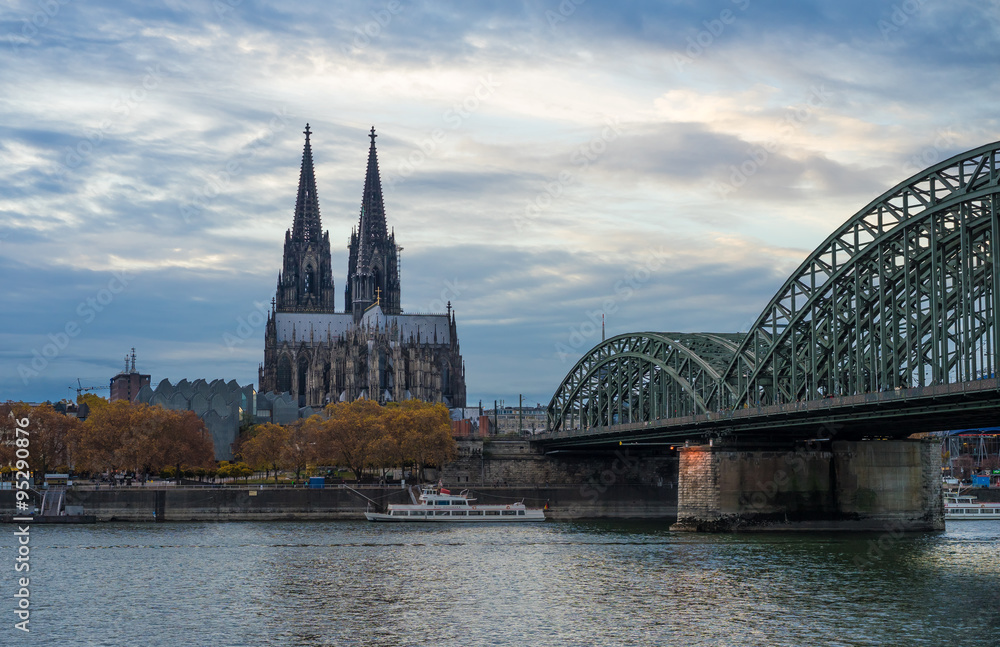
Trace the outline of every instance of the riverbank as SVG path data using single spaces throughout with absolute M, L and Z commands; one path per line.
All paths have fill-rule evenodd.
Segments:
M 100 521 L 158 522 L 163 521 L 231 521 L 324 520 L 360 520 L 367 508 L 410 501 L 407 491 L 398 487 L 367 487 L 358 489 L 336 486 L 319 489 L 297 488 L 281 488 L 253 486 L 83 489 L 70 488 L 66 496 L 66 506 L 80 506 L 85 514 L 94 516 Z M 546 516 L 553 519 L 656 519 L 671 520 L 676 518 L 676 488 L 665 486 L 617 484 L 612 486 L 576 485 L 488 487 L 470 488 L 470 495 L 483 504 L 510 503 L 523 500 L 528 507 L 547 508 Z M 0 517 L 15 514 L 14 492 L 0 490 Z

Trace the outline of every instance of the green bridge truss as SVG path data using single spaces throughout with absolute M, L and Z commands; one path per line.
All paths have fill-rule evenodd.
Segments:
M 994 377 L 1000 361 L 1000 331 L 995 323 L 1000 304 L 995 245 L 1000 235 L 1000 146 L 998 142 L 969 151 L 931 167 L 897 185 L 850 218 L 805 259 L 774 296 L 746 334 L 673 333 L 630 333 L 608 339 L 591 350 L 569 371 L 548 406 L 549 431 L 581 429 L 651 421 L 694 414 L 962 382 Z

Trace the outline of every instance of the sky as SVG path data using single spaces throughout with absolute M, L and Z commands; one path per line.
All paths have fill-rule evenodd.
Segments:
M 223 379 L 255 384 L 264 346 L 264 316 L 275 290 L 285 232 L 291 225 L 306 122 L 310 124 L 323 228 L 330 230 L 335 286 L 343 294 L 349 233 L 358 221 L 371 126 L 375 127 L 387 218 L 401 251 L 402 308 L 407 312 L 443 312 L 449 300 L 455 309 L 470 403 L 546 404 L 573 364 L 601 341 L 602 315 L 608 336 L 637 331 L 746 332 L 791 272 L 838 226 L 892 186 L 955 154 L 1000 139 L 996 99 L 1000 8 L 996 2 L 911 0 L 822 2 L 742 0 L 644 2 L 581 0 L 466 2 L 161 2 L 13 1 L 0 14 L 0 400 L 52 401 L 75 396 L 75 386 L 106 386 L 134 346 L 139 371 L 160 379 Z

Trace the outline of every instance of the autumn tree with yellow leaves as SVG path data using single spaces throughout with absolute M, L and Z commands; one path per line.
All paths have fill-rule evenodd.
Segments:
M 241 440 L 239 447 L 236 453 L 241 456 L 244 462 L 253 469 L 265 471 L 265 478 L 273 471 L 276 484 L 277 482 L 279 470 L 284 468 L 283 455 L 285 447 L 288 443 L 289 432 L 286 427 L 270 423 L 265 423 L 252 427 L 245 438 Z
M 134 471 L 138 473 L 153 473 L 172 465 L 179 473 L 182 465 L 193 467 L 214 467 L 214 447 L 203 421 L 193 412 L 168 410 L 156 405 L 134 404 L 126 400 L 119 400 L 96 408 L 92 407 L 89 417 L 81 426 L 74 443 L 77 467 L 95 472 Z
M 377 402 L 361 399 L 353 402 L 328 405 L 321 413 L 285 426 L 268 423 L 254 426 L 243 437 L 236 452 L 246 463 L 254 468 L 274 472 L 277 481 L 278 470 L 293 470 L 297 480 L 308 465 L 336 465 L 345 467 L 361 480 L 370 472 L 383 472 L 388 468 L 412 466 L 418 474 L 426 466 L 441 465 L 455 458 L 456 450 L 448 409 L 443 405 L 412 400 L 380 406 Z
M 411 400 L 381 406 L 369 400 L 358 400 L 350 403 L 339 403 L 327 406 L 316 430 L 316 443 L 319 461 L 348 467 L 360 480 L 367 469 L 382 470 L 394 467 L 414 466 L 418 475 L 425 466 L 442 465 L 456 457 L 456 446 L 452 433 L 448 410 L 444 405 Z
M 296 481 L 300 478 L 301 472 L 307 468 L 309 462 L 314 462 L 318 454 L 318 443 L 321 420 L 318 416 L 312 416 L 305 420 L 300 420 L 290 425 L 287 443 L 282 454 L 282 461 L 288 470 L 294 470 Z
M 342 465 L 354 473 L 356 478 L 361 479 L 366 469 L 374 463 L 377 439 L 383 432 L 383 408 L 376 402 L 362 399 L 353 402 L 328 405 L 323 412 L 325 419 L 321 417 L 316 436 L 317 462 L 332 465 Z
M 80 424 L 75 416 L 68 416 L 55 410 L 49 403 L 34 407 L 23 402 L 7 402 L 0 405 L 0 466 L 10 466 L 14 464 L 15 454 L 15 420 L 28 420 L 28 437 L 30 444 L 30 458 L 28 462 L 36 481 L 40 481 L 42 476 L 57 467 L 69 465 L 71 461 L 71 442 Z

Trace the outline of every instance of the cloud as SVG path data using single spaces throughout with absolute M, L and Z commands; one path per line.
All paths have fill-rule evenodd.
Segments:
M 262 303 L 269 303 L 294 202 L 305 122 L 311 123 L 322 221 L 330 231 L 336 284 L 343 289 L 347 238 L 357 222 L 368 144 L 367 129 L 376 126 L 388 217 L 402 251 L 403 306 L 416 312 L 452 301 L 457 312 L 471 400 L 517 397 L 545 402 L 568 367 L 555 348 L 561 343 L 582 354 L 597 338 L 591 313 L 603 308 L 609 330 L 745 330 L 794 267 L 839 224 L 885 189 L 951 154 L 997 139 L 990 68 L 999 21 L 996 9 L 971 2 L 920 6 L 897 17 L 892 6 L 866 3 L 627 2 L 360 3 L 177 2 L 155 7 L 136 3 L 64 3 L 37 20 L 38 3 L 16 2 L 0 25 L 0 81 L 8 90 L 0 100 L 0 292 L 3 298 L 0 397 L 61 398 L 77 377 L 103 385 L 133 345 L 152 379 L 214 377 L 254 382 L 264 332 L 232 349 L 221 340 Z M 72 321 L 82 325 L 78 335 L 25 384 L 18 370 Z M 88 322 L 79 312 L 124 267 L 136 277 Z M 639 281 L 651 253 L 663 262 Z

